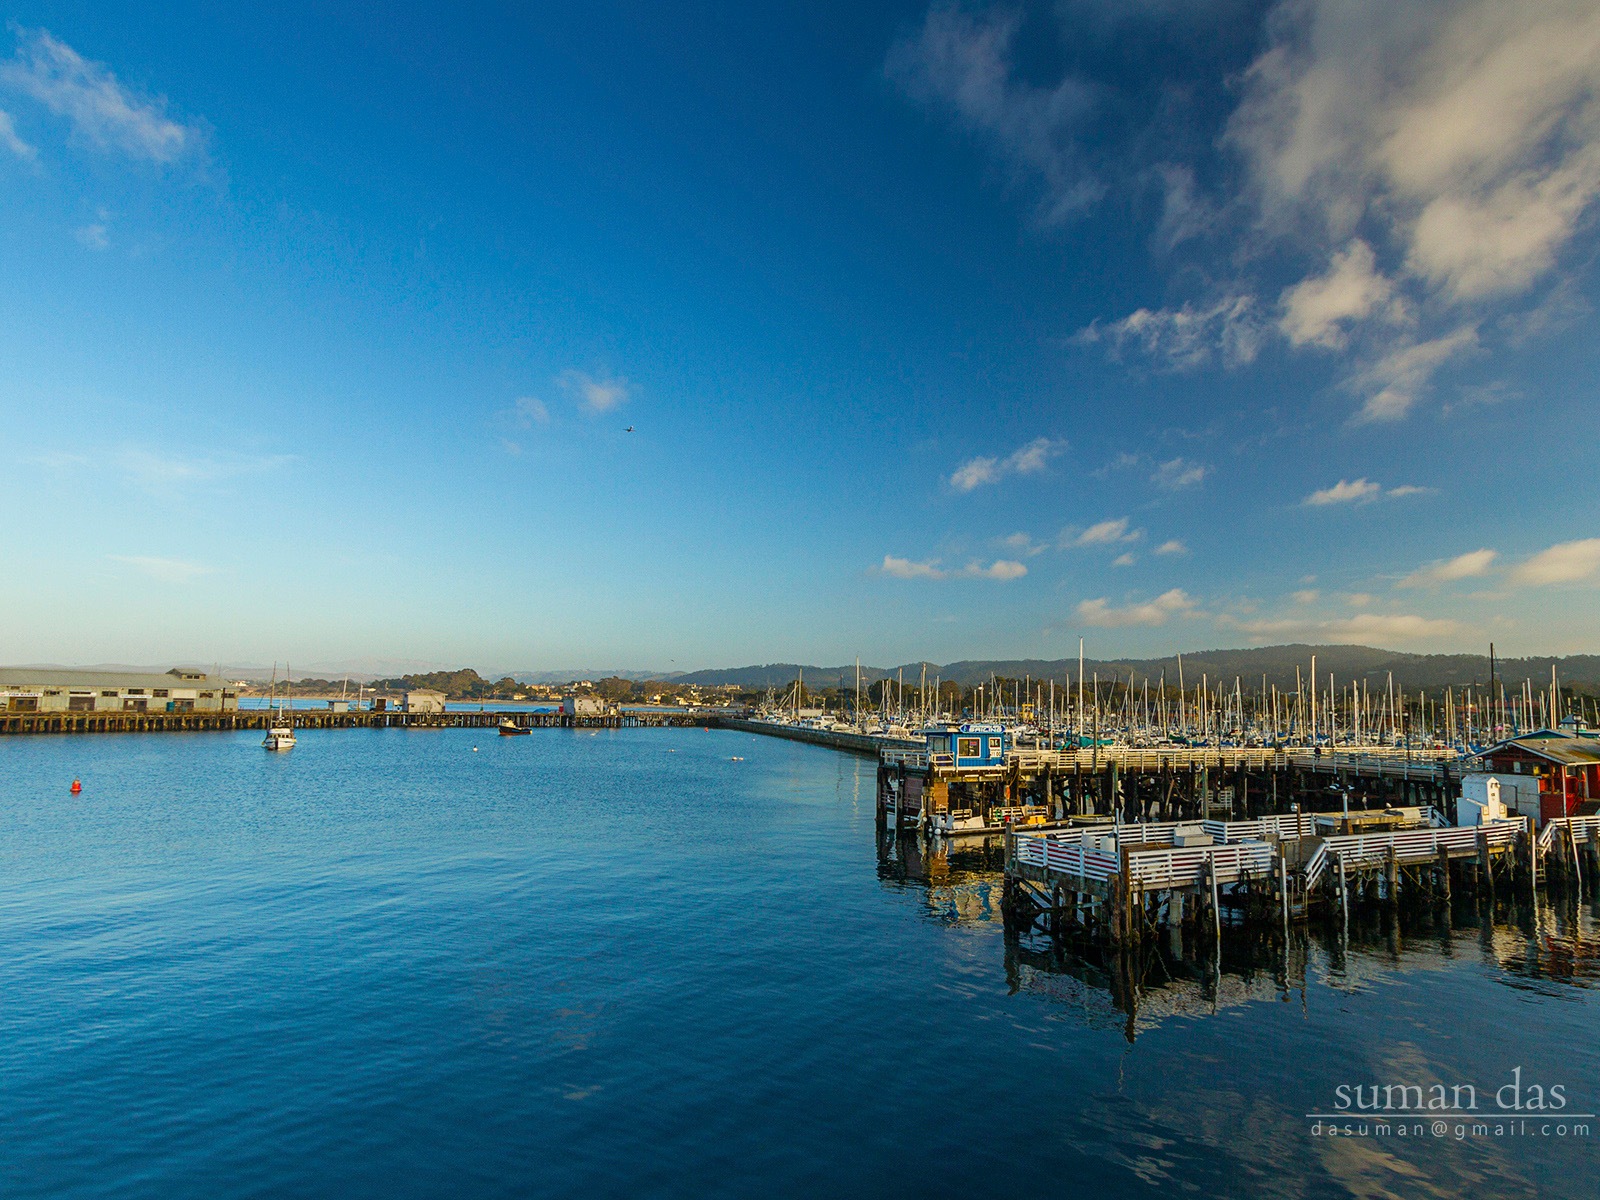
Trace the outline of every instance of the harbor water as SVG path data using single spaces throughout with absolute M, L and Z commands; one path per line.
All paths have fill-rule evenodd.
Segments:
M 263 753 L 259 733 L 8 737 L 0 747 L 0 1188 L 5 1197 L 434 1196 L 930 1196 L 1593 1197 L 1600 1069 L 1600 932 L 1587 904 L 1431 921 L 1424 927 L 1298 932 L 1289 944 L 1226 947 L 1220 965 L 1149 956 L 1133 971 L 1005 937 L 996 862 L 980 848 L 941 854 L 875 836 L 872 761 L 773 737 L 697 729 L 543 730 L 514 739 L 483 730 L 304 731 L 291 753 Z

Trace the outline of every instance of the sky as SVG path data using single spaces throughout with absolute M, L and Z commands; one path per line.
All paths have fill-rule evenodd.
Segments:
M 0 535 L 0 662 L 422 662 L 533 670 L 583 664 L 666 670 L 774 661 L 882 663 L 1012 657 L 1120 656 L 1296 641 L 1357 642 L 1402 650 L 1570 653 L 1600 649 L 1600 470 L 1596 470 L 1600 7 L 1566 0 L 1368 0 L 729 4 L 111 4 L 7 3 L 0 48 L 0 445 L 8 518 Z

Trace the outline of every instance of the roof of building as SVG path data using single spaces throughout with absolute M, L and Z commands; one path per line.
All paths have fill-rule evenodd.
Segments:
M 112 689 L 194 687 L 205 688 L 222 686 L 224 682 L 221 678 L 198 672 L 174 669 L 166 674 L 10 667 L 0 669 L 0 687 L 32 687 Z
M 1510 751 L 1519 751 L 1557 764 L 1571 766 L 1600 764 L 1600 738 L 1584 737 L 1571 737 L 1555 738 L 1535 737 L 1511 739 L 1496 746 L 1485 752 L 1487 758 Z

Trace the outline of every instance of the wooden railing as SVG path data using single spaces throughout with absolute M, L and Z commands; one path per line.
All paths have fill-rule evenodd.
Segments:
M 1506 820 L 1481 825 L 1435 829 L 1431 828 L 1356 835 L 1337 835 L 1325 838 L 1305 868 L 1306 888 L 1314 888 L 1325 873 L 1341 861 L 1346 868 L 1365 868 L 1386 862 L 1392 854 L 1401 863 L 1415 863 L 1438 858 L 1441 851 L 1459 856 L 1476 852 L 1482 843 L 1493 849 L 1514 845 L 1525 829 L 1523 820 Z
M 1575 817 L 1553 818 L 1545 822 L 1538 839 L 1539 848 L 1542 853 L 1550 851 L 1555 845 L 1558 838 L 1568 840 L 1572 843 L 1583 843 L 1591 841 L 1600 841 L 1600 815 Z

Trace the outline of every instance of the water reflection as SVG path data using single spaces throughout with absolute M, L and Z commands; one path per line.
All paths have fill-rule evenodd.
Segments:
M 1220 952 L 1212 939 L 1171 930 L 1169 936 L 1127 948 L 1056 939 L 1042 932 L 1003 934 L 998 945 L 1011 992 L 1046 996 L 1058 1011 L 1091 1028 L 1120 1029 L 1130 1041 L 1171 1019 L 1213 1016 L 1248 1004 L 1336 1002 L 1337 994 L 1363 992 L 1402 972 L 1449 970 L 1468 963 L 1488 968 L 1500 984 L 1550 995 L 1595 987 L 1600 978 L 1600 924 L 1593 903 L 1542 899 L 1505 900 L 1481 911 L 1468 899 L 1432 908 L 1371 911 L 1352 915 L 1348 924 L 1320 918 L 1267 934 L 1234 926 L 1224 930 Z M 1003 848 L 1000 840 L 925 841 L 914 835 L 880 832 L 876 870 L 885 887 L 921 894 L 928 919 L 955 926 L 1002 926 Z

